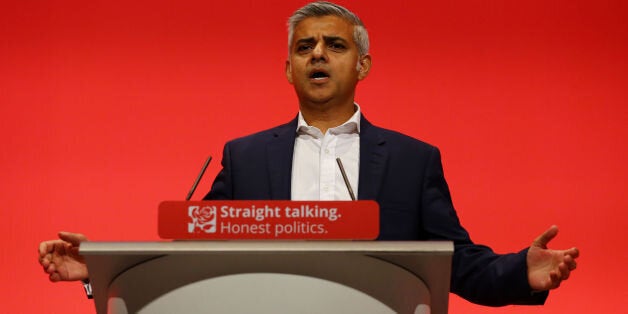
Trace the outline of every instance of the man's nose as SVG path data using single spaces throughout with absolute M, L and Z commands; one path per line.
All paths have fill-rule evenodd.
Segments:
M 312 61 L 321 61 L 326 62 L 327 58 L 326 51 L 324 43 L 320 42 L 315 45 L 315 46 L 312 52 Z

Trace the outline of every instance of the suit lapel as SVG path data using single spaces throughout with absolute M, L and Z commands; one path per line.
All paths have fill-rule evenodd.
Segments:
M 363 200 L 373 200 L 377 198 L 385 171 L 385 167 L 388 155 L 385 138 L 384 140 L 379 129 L 371 124 L 362 116 L 360 124 L 360 168 L 358 194 L 358 199 Z M 275 129 L 267 148 L 267 164 L 269 171 L 270 199 L 289 200 L 291 197 L 291 183 L 292 161 L 296 136 L 296 131 L 297 119 L 293 119 L 291 122 Z
M 360 162 L 358 196 L 358 200 L 373 200 L 377 199 L 378 193 L 384 176 L 386 163 L 388 155 L 388 151 L 386 148 L 386 142 L 378 128 L 371 124 L 362 116 L 360 124 Z
M 292 162 L 296 133 L 297 119 L 294 120 L 273 130 L 272 138 L 269 142 L 267 148 L 267 165 L 269 170 L 270 198 L 277 200 L 290 200 L 291 196 L 291 178 Z

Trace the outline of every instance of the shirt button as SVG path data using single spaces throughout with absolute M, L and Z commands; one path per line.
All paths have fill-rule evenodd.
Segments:
M 325 149 L 325 153 L 328 154 L 329 154 L 329 149 Z

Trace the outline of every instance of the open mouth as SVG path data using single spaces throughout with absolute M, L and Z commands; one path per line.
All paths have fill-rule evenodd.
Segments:
M 311 79 L 318 80 L 322 80 L 328 78 L 329 78 L 329 74 L 327 72 L 320 70 L 315 70 L 311 72 L 310 77 Z

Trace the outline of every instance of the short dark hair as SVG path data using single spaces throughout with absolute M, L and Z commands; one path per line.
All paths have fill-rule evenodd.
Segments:
M 288 20 L 288 42 L 289 54 L 292 44 L 294 31 L 298 23 L 309 17 L 319 17 L 332 15 L 337 16 L 351 23 L 354 27 L 353 34 L 353 38 L 358 48 L 359 54 L 362 56 L 367 54 L 369 50 L 369 42 L 368 33 L 363 23 L 356 14 L 341 6 L 330 2 L 320 1 L 310 3 L 295 11 Z

